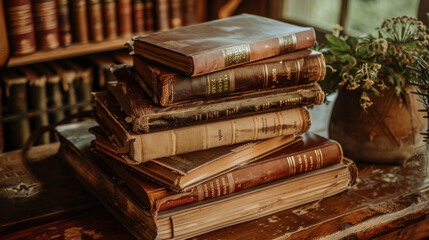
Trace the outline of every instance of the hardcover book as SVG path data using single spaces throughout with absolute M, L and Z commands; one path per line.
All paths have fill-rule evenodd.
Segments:
M 308 50 L 302 50 L 247 64 L 195 77 L 189 77 L 172 71 L 150 63 L 140 56 L 136 55 L 133 56 L 135 72 L 139 75 L 138 82 L 153 100 L 158 104 L 165 106 L 171 105 L 185 101 L 196 99 L 226 96 L 236 93 L 266 89 L 278 88 L 306 84 L 324 79 L 326 70 L 325 61 L 323 55 L 319 52 Z
M 56 0 L 32 0 L 33 7 L 34 25 L 35 27 L 36 41 L 38 48 L 42 50 L 58 48 L 60 45 L 59 32 L 58 21 L 57 4 Z
M 169 67 L 189 76 L 196 76 L 217 71 L 242 64 L 259 60 L 310 47 L 315 43 L 315 33 L 313 28 L 296 26 L 264 17 L 246 14 L 222 19 L 151 34 L 134 37 L 135 53 L 155 62 Z
M 117 1 L 118 5 L 117 9 L 118 13 L 118 21 L 119 35 L 122 36 L 127 36 L 132 34 L 133 33 L 133 29 L 132 8 L 132 0 L 119 0 Z
M 126 155 L 134 163 L 139 163 L 159 158 L 224 146 L 276 137 L 302 133 L 308 130 L 311 124 L 310 116 L 308 110 L 303 107 L 248 116 L 244 116 L 239 118 L 229 119 L 176 128 L 150 133 L 144 133 L 134 132 L 126 121 L 126 117 L 117 105 L 110 105 L 105 93 L 94 93 L 95 106 L 96 110 L 96 118 L 99 123 L 105 130 L 109 132 L 109 139 L 113 142 L 116 149 L 119 153 Z
M 132 127 L 133 131 L 138 132 L 152 132 L 211 121 L 251 115 L 267 112 L 321 104 L 324 100 L 324 93 L 317 84 L 309 84 L 285 88 L 271 89 L 260 91 L 234 95 L 216 99 L 206 99 L 198 101 L 189 101 L 185 103 L 167 107 L 163 107 L 155 105 L 138 84 L 133 76 L 133 68 L 129 65 L 116 65 L 110 69 L 115 81 L 110 81 L 107 88 L 108 92 L 116 99 L 126 116 L 126 120 Z M 108 100 L 110 105 L 115 104 L 114 101 Z
M 103 2 L 103 6 L 104 26 L 104 32 L 105 38 L 110 39 L 116 38 L 118 35 L 118 27 L 117 12 L 116 14 L 117 8 L 117 1 L 115 0 L 102 0 Z
M 155 11 L 156 21 L 157 31 L 164 31 L 169 29 L 170 27 L 170 19 L 169 14 L 170 16 L 169 9 L 169 0 L 155 0 Z
M 72 41 L 71 26 L 70 21 L 69 0 L 57 0 L 58 14 L 58 22 L 59 36 L 60 42 L 62 46 L 67 46 L 71 45 Z
M 86 0 L 70 0 L 71 2 L 71 16 L 73 25 L 72 29 L 74 30 L 73 33 L 73 39 L 76 43 L 77 42 L 85 43 L 89 41 L 88 21 L 87 14 L 87 5 Z
M 134 166 L 136 170 L 140 172 L 173 190 L 182 191 L 189 189 L 199 184 L 238 167 L 248 164 L 276 151 L 300 140 L 300 137 L 296 138 L 292 135 L 289 135 L 266 140 L 211 149 L 157 159 Z M 107 139 L 107 133 L 100 127 L 90 130 L 96 137 L 95 145 L 97 150 L 102 153 L 109 155 L 124 163 L 131 161 L 125 156 L 118 155 L 111 144 Z
M 144 0 L 133 0 L 132 3 L 132 13 L 133 21 L 133 27 L 134 33 L 143 33 L 145 29 L 145 21 L 144 16 L 145 18 L 144 7 Z
M 154 27 L 155 22 L 154 17 L 154 5 L 153 0 L 144 0 L 144 11 L 145 29 L 147 32 L 151 32 L 154 31 L 155 25 Z
M 240 191 L 215 198 L 180 206 L 157 212 L 149 211 L 150 207 L 136 197 L 125 183 L 126 181 L 119 176 L 101 160 L 95 156 L 88 153 L 90 141 L 95 138 L 87 132 L 88 127 L 95 126 L 90 124 L 86 126 L 84 131 L 78 131 L 79 127 L 75 123 L 57 128 L 61 137 L 61 156 L 71 167 L 82 182 L 112 213 L 137 239 L 167 239 L 174 238 L 178 239 L 187 238 L 211 231 L 262 217 L 303 204 L 319 200 L 344 191 L 356 182 L 357 168 L 353 162 L 345 159 L 340 163 L 298 175 L 263 184 Z M 158 190 L 152 187 L 153 194 Z M 165 193 L 157 191 L 160 195 Z
M 104 38 L 104 26 L 103 13 L 103 9 L 102 0 L 88 0 L 88 11 L 89 29 L 89 33 L 91 40 L 96 41 L 102 41 Z

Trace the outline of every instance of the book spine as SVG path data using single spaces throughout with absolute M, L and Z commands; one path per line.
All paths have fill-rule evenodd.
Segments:
M 85 43 L 89 41 L 88 23 L 87 12 L 87 7 L 86 0 L 71 0 L 71 8 L 73 24 L 73 37 L 74 41 L 78 42 Z
M 58 22 L 59 36 L 60 42 L 62 46 L 70 46 L 72 42 L 71 26 L 70 21 L 69 4 L 69 0 L 57 0 L 58 14 Z
M 145 18 L 144 5 L 144 1 L 142 0 L 133 0 L 132 4 L 133 15 L 133 19 L 134 33 L 140 33 L 144 32 L 145 28 Z
M 175 195 L 166 196 L 155 201 L 155 212 L 164 210 L 194 202 L 201 201 L 222 196 L 250 188 L 259 185 L 321 168 L 333 165 L 342 161 L 343 157 L 341 146 L 336 142 L 331 142 L 321 146 L 305 150 L 291 155 L 285 154 L 273 160 L 258 162 L 232 171 L 189 189 L 186 189 L 186 192 Z
M 4 123 L 0 122 L 0 153 L 3 153 L 4 149 L 4 137 L 3 124 Z M 3 102 L 2 100 L 3 94 L 2 96 L 3 91 L 0 85 L 0 118 L 2 118 L 3 110 L 3 104 L 2 106 Z
M 58 48 L 60 46 L 59 33 L 58 22 L 57 5 L 56 0 L 33 0 L 33 11 L 35 31 L 36 37 L 36 41 L 38 48 L 42 50 Z
M 10 50 L 11 55 L 21 55 L 28 54 L 32 53 L 36 51 L 36 44 L 34 28 L 33 20 L 32 7 L 31 0 L 18 0 L 14 1 L 4 1 L 5 6 L 4 7 L 6 18 L 6 23 L 8 31 Z
M 306 57 L 281 61 L 271 62 L 266 62 L 259 64 L 249 64 L 204 75 L 195 77 L 189 77 L 178 74 L 157 74 L 157 89 L 153 89 L 161 106 L 167 106 L 188 100 L 226 96 L 238 92 L 244 92 L 259 89 L 266 89 L 286 87 L 300 85 L 324 79 L 326 66 L 324 58 L 321 53 L 320 55 L 311 55 Z M 143 72 L 148 70 L 143 69 L 147 64 L 141 61 L 140 56 L 134 56 L 135 65 L 135 69 L 146 82 L 150 83 L 151 81 Z
M 182 0 L 170 0 L 170 24 L 171 28 L 177 28 L 183 26 L 182 11 Z
M 245 63 L 267 58 L 311 47 L 315 42 L 315 33 L 313 28 L 309 28 L 308 30 L 284 36 L 280 36 L 261 41 L 243 44 L 238 45 L 222 49 L 217 49 L 213 51 L 209 51 L 199 54 L 194 55 L 192 58 L 194 67 L 191 72 L 185 73 L 189 76 L 196 76 L 228 68 Z
M 300 107 L 317 105 L 323 103 L 324 99 L 324 92 L 318 87 L 309 88 L 307 85 L 305 89 L 298 89 L 294 91 L 289 91 L 285 88 L 283 93 L 279 92 L 272 94 L 261 94 L 257 97 L 255 93 L 253 97 L 240 99 L 236 101 L 225 102 L 221 104 L 204 106 L 189 108 L 177 111 L 161 112 L 157 114 L 147 115 L 133 118 L 133 131 L 152 132 L 199 123 L 206 121 L 217 119 L 223 119 L 231 117 L 235 117 L 266 112 L 274 110 L 282 110 Z
M 103 0 L 103 7 L 104 19 L 105 37 L 108 39 L 112 39 L 117 37 L 118 35 L 117 17 L 116 13 L 117 3 L 116 5 L 116 0 Z
M 155 24 L 154 15 L 154 5 L 153 0 L 144 0 L 144 6 L 145 30 L 149 32 L 154 31 L 154 22 Z
M 130 0 L 118 0 L 118 8 L 117 6 L 118 11 L 118 15 L 119 35 L 121 36 L 125 36 L 130 35 L 133 33 L 132 18 L 132 1 Z
M 104 38 L 104 31 L 103 12 L 103 8 L 101 0 L 88 0 L 88 9 L 89 31 L 91 40 L 96 41 L 102 41 Z
M 168 0 L 155 0 L 155 7 L 156 19 L 157 31 L 164 31 L 169 29 L 170 27 L 170 23 L 169 25 L 170 20 L 169 13 L 169 4 Z
M 48 78 L 47 83 L 47 95 L 48 107 L 51 109 L 57 109 L 57 110 L 50 113 L 49 116 L 49 122 L 52 124 L 58 123 L 59 121 L 63 120 L 65 116 L 64 112 L 65 111 L 60 109 L 63 105 L 63 98 L 59 76 L 57 74 L 56 78 Z M 58 141 L 58 138 L 56 134 L 51 134 L 51 141 Z
M 287 110 L 228 120 L 178 128 L 159 132 L 135 135 L 128 135 L 128 139 L 123 139 L 125 145 L 129 145 L 129 152 L 127 152 L 130 158 L 139 163 L 159 158 L 212 148 L 265 139 L 281 136 L 302 133 L 308 130 L 311 124 L 309 112 L 304 108 L 298 108 Z
M 183 6 L 182 9 L 184 25 L 190 25 L 195 24 L 199 22 L 198 17 L 197 0 L 184 0 Z

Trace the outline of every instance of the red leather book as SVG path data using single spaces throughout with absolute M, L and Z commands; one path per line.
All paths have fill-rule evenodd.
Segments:
M 11 55 L 20 55 L 29 54 L 35 52 L 36 48 L 35 32 L 34 31 L 33 17 L 31 0 L 18 0 L 14 1 L 4 1 L 4 7 L 6 19 L 6 23 L 8 31 L 10 50 Z
M 176 73 L 172 71 L 149 62 L 140 56 L 134 54 L 134 69 L 138 76 L 137 78 L 138 82 L 152 99 L 156 103 L 163 106 L 167 106 L 191 100 L 211 98 L 226 96 L 250 91 L 295 86 L 317 81 L 324 79 L 326 70 L 324 57 L 321 53 L 309 50 L 298 51 L 243 65 L 195 77 L 189 77 L 185 75 Z
M 296 26 L 264 17 L 246 14 L 203 23 L 151 34 L 134 38 L 135 53 L 158 64 L 164 65 L 189 76 L 196 76 L 209 73 L 255 61 L 310 47 L 315 43 L 315 33 L 313 28 Z

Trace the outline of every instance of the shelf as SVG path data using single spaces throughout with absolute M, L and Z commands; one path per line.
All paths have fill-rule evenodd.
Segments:
M 131 40 L 131 36 L 125 36 L 127 37 L 122 37 L 111 40 L 103 40 L 102 42 L 86 43 L 75 43 L 71 46 L 59 48 L 51 50 L 38 51 L 32 54 L 20 56 L 11 56 L 7 64 L 7 67 L 15 67 L 30 64 L 61 59 L 90 54 L 120 49 L 125 47 L 124 45 L 126 42 Z

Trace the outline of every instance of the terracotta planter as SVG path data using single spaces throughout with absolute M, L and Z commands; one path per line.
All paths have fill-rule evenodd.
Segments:
M 370 96 L 374 104 L 365 111 L 359 106 L 359 99 L 360 93 L 356 91 L 349 91 L 345 89 L 340 90 L 333 109 L 329 125 L 329 132 L 330 138 L 334 139 L 341 143 L 344 151 L 344 155 L 354 160 L 383 163 L 396 163 L 411 157 L 419 153 L 424 150 L 423 136 L 420 133 L 425 131 L 427 127 L 427 121 L 423 118 L 425 113 L 417 111 L 424 108 L 416 95 L 410 93 L 416 89 L 412 86 L 406 86 L 400 96 L 396 95 L 393 87 L 383 92 L 383 96 Z

